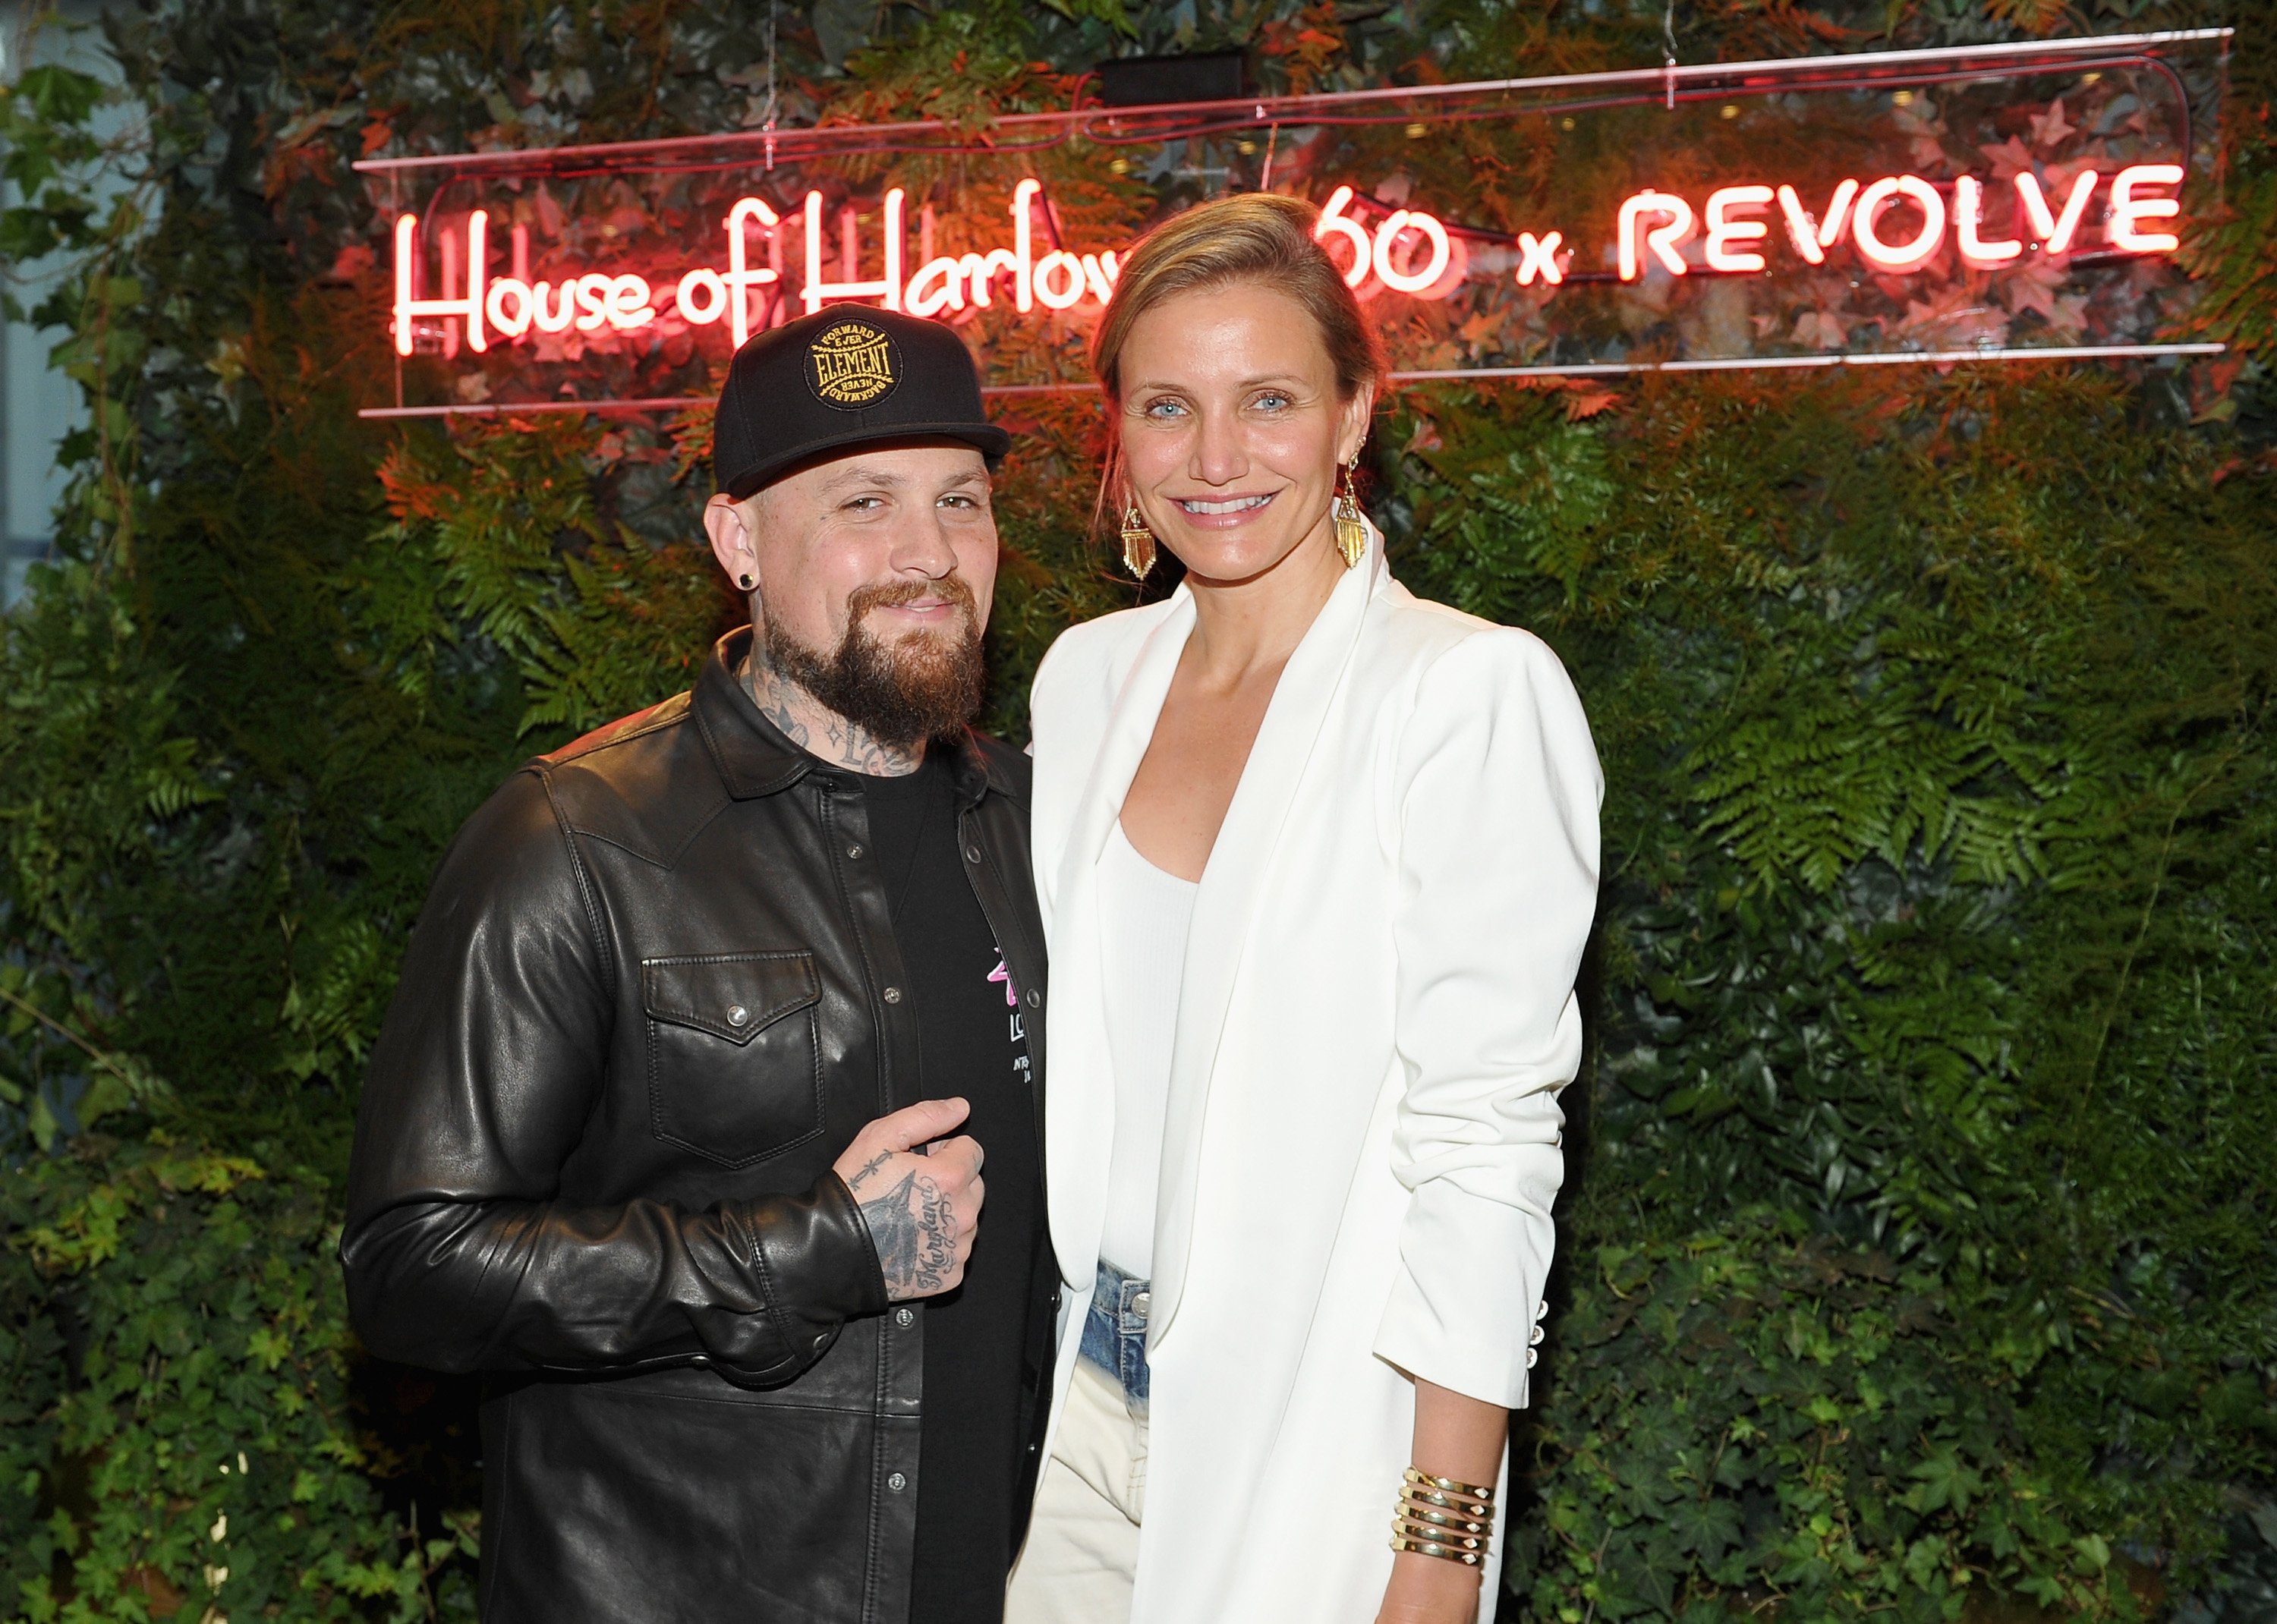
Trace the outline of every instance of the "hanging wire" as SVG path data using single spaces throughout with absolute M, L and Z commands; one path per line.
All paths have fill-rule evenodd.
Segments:
M 777 23 L 780 0 L 769 0 L 766 32 L 766 80 L 767 97 L 763 128 L 765 134 L 765 168 L 771 172 L 774 165 L 774 132 L 776 128 L 779 103 L 777 47 Z
M 1674 69 L 1678 65 L 1676 44 L 1672 28 L 1674 0 L 1667 0 L 1663 20 L 1664 32 L 1665 106 L 1668 110 L 1673 110 L 1674 96 Z
M 611 174 L 698 174 L 742 171 L 752 145 L 792 143 L 788 163 L 829 154 L 1009 155 L 1060 148 L 1077 136 L 1093 145 L 1128 148 L 1254 129 L 1284 124 L 1303 131 L 1399 125 L 1422 118 L 1443 126 L 1649 106 L 1650 69 L 1602 74 L 1282 98 L 1271 103 L 1199 103 L 1005 116 L 978 140 L 935 122 L 812 127 L 803 125 L 552 148 L 359 159 L 350 166 L 360 174 L 442 171 L 453 175 L 544 175 L 569 180 Z M 1766 95 L 1772 78 L 1755 70 L 1775 66 L 1780 84 L 1809 91 L 1977 83 L 1989 71 L 1980 53 L 1990 50 L 2026 57 L 2014 72 L 2150 72 L 2171 86 L 2181 143 L 2189 151 L 2195 138 L 2187 92 L 2175 70 L 2153 49 L 2114 48 L 2108 41 L 2082 39 L 2059 53 L 2008 46 L 1869 54 L 1869 66 L 1839 55 L 1751 65 L 1706 65 L 1692 71 L 1693 95 Z M 1663 67 L 1664 104 L 1671 104 L 1677 63 L 1671 54 Z M 1664 17 L 1664 42 L 1672 44 L 1672 4 Z M 1521 102 L 1511 98 L 1519 92 L 1550 95 Z

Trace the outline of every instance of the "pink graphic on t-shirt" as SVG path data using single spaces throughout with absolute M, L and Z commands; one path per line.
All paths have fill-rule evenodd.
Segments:
M 991 983 L 1001 982 L 1005 984 L 1008 1007 L 1017 1007 L 1017 995 L 1009 974 L 1008 963 L 1001 957 L 999 964 L 986 979 Z

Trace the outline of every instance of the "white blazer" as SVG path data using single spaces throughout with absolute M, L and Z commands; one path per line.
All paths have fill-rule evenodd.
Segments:
M 1390 577 L 1375 535 L 1366 558 L 1341 581 L 1284 670 L 1200 883 L 1184 971 L 1159 1188 L 1150 1330 L 1150 1453 L 1132 1624 L 1368 1624 L 1390 1574 L 1390 1509 L 1413 1446 L 1413 1375 L 1499 1405 L 1521 1407 L 1554 1237 L 1550 1210 L 1563 1174 L 1557 1092 L 1576 1073 L 1582 1036 L 1573 984 L 1596 899 L 1601 775 L 1583 712 L 1559 661 L 1534 636 L 1417 599 Z M 1165 602 L 1078 626 L 1055 642 L 1033 685 L 1034 854 L 1052 968 L 1046 1137 L 1051 1236 L 1066 1287 L 1055 1398 L 1063 1403 L 1095 1275 L 1115 1121 L 1094 869 L 1151 734 L 1195 614 L 1184 587 Z M 1485 1579 L 1489 1617 L 1503 1543 L 1499 1528 Z

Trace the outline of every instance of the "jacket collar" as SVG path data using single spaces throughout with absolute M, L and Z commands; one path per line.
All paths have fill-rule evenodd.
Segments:
M 832 765 L 797 746 L 760 712 L 737 676 L 750 651 L 754 631 L 746 626 L 719 640 L 697 678 L 690 700 L 690 712 L 729 796 L 740 801 L 772 794 L 788 787 L 813 771 L 834 772 Z M 1008 793 L 1016 788 L 1003 769 L 981 749 L 969 730 L 966 738 L 936 741 L 928 748 L 948 750 L 960 807 L 975 806 L 989 790 Z

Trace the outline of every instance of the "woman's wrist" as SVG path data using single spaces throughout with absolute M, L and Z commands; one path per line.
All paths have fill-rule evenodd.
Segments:
M 1392 1543 L 1396 1552 L 1423 1556 L 1471 1568 L 1482 1567 L 1492 1532 L 1494 1488 L 1406 1468 L 1395 1501 Z
M 1411 1552 L 1395 1554 L 1392 1574 L 1380 1610 L 1378 1624 L 1474 1624 L 1480 1605 L 1481 1570 Z
M 1412 1466 L 1386 1488 L 1390 1491 L 1395 1563 L 1378 1617 L 1378 1624 L 1475 1624 L 1481 1607 L 1481 1583 L 1495 1522 L 1495 1502 L 1507 1434 L 1508 1411 L 1419 1378 Z

